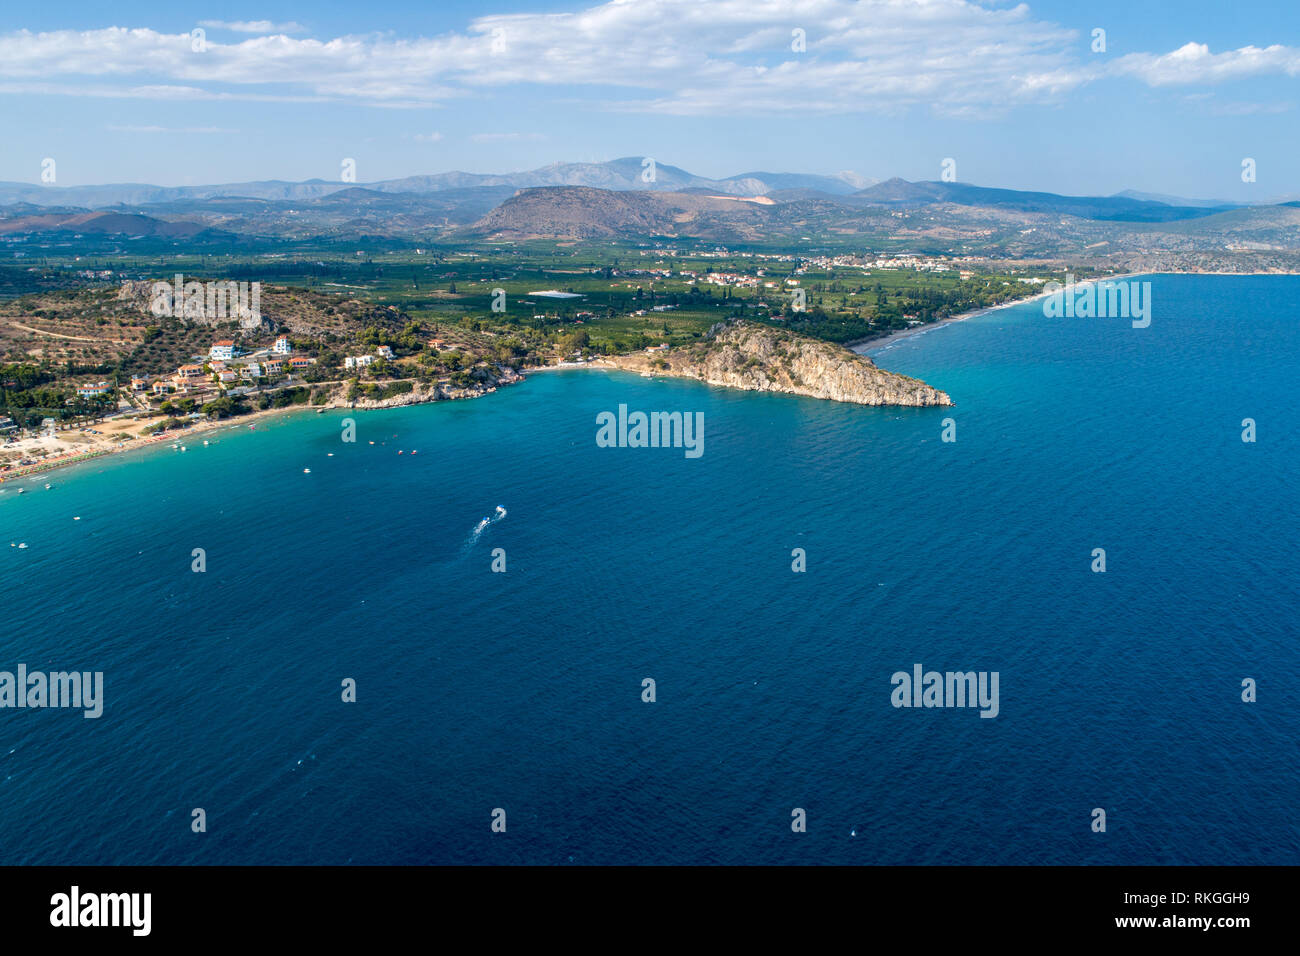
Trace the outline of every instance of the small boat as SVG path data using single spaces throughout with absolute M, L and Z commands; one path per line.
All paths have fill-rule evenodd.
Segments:
M 77 521 L 81 520 L 80 516 L 74 516 L 73 520 L 76 521 Z
M 20 487 L 18 490 L 18 494 L 22 494 L 25 493 L 25 489 Z
M 27 549 L 28 545 L 24 542 L 18 544 L 18 549 Z
M 49 483 L 45 483 L 44 488 L 48 490 L 53 486 Z
M 204 446 L 208 446 L 209 445 L 209 441 L 208 440 L 204 440 L 203 443 Z
M 304 468 L 303 471 L 304 474 L 309 474 L 311 473 L 311 469 L 309 468 Z

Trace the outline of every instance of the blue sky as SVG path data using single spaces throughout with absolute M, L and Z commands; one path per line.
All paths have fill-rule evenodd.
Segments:
M 338 179 L 342 158 L 355 158 L 359 182 L 450 170 L 502 173 L 552 163 L 647 155 L 709 177 L 755 171 L 854 172 L 873 178 L 937 179 L 944 158 L 956 159 L 958 180 L 985 185 L 1103 195 L 1127 188 L 1201 197 L 1256 200 L 1300 193 L 1300 3 L 968 2 L 961 0 L 576 0 L 340 4 L 63 2 L 6 6 L 0 14 L 0 180 L 38 182 L 44 157 L 56 159 L 58 185 L 137 181 L 171 185 L 267 179 Z M 1256 160 L 1257 182 L 1242 183 L 1241 162 Z M 1092 51 L 1092 29 L 1106 30 L 1106 52 Z M 806 50 L 793 51 L 793 30 L 805 31 Z M 195 52 L 189 34 L 204 29 L 203 49 Z

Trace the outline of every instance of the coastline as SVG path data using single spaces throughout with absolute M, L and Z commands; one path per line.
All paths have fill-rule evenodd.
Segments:
M 387 400 L 358 404 L 330 401 L 322 405 L 293 405 L 280 408 L 259 409 L 246 414 L 215 420 L 197 420 L 184 429 L 171 430 L 146 437 L 139 437 L 126 441 L 108 441 L 107 436 L 91 437 L 82 432 L 79 438 L 83 440 L 86 448 L 67 452 L 7 471 L 0 472 L 0 486 L 54 470 L 165 443 L 184 443 L 189 437 L 230 428 L 240 428 L 282 414 L 339 410 L 363 411 L 482 397 L 495 391 L 499 384 L 483 391 L 452 395 L 439 398 L 420 398 L 415 401 L 404 400 L 398 401 Z M 516 380 L 526 380 L 526 373 Z M 535 369 L 524 369 L 527 374 Z
M 182 443 L 190 436 L 211 433 L 227 428 L 236 428 L 256 423 L 276 415 L 318 410 L 322 406 L 291 406 L 260 410 L 232 418 L 198 421 L 183 430 L 171 430 L 128 442 L 98 443 L 84 451 L 70 452 L 10 471 L 0 473 L 0 486 L 59 469 L 164 444 Z
M 897 331 L 882 337 L 870 339 L 846 346 L 856 353 L 862 355 L 891 343 L 925 333 L 939 327 L 992 313 L 1010 307 L 1039 300 L 1057 293 L 1053 292 L 1043 291 L 1031 296 L 1010 300 L 995 305 L 969 311 L 931 323 Z M 1075 282 L 1075 288 L 1099 282 L 1121 281 L 1144 275 L 1155 275 L 1163 273 L 1137 272 L 1092 278 Z M 1168 273 L 1172 274 L 1194 274 L 1192 273 Z
M 276 415 L 344 409 L 362 410 L 430 403 L 433 398 L 412 402 L 401 402 L 394 406 L 385 404 L 349 405 L 332 401 L 324 405 L 261 409 L 238 417 L 213 420 L 199 420 L 182 430 L 174 430 L 128 441 L 109 442 L 102 437 L 88 441 L 85 450 L 71 451 L 5 472 L 0 472 L 0 486 L 59 469 L 166 443 L 181 443 L 186 437 L 251 425 Z M 972 310 L 931 323 L 897 331 L 884 336 L 844 346 L 854 353 L 863 356 L 899 341 L 921 335 L 939 327 L 992 313 L 1013 306 L 1039 300 L 1056 293 L 1043 291 L 1033 295 Z M 529 366 L 521 369 L 519 381 L 536 372 L 597 368 L 635 374 L 637 370 L 617 362 L 620 356 L 606 357 L 601 356 L 582 362 L 565 361 L 550 365 Z M 1300 274 L 1272 272 L 1180 272 L 1146 271 L 1097 277 L 1075 282 L 1076 287 L 1101 282 L 1126 280 L 1142 276 L 1177 275 L 1261 276 Z M 479 398 L 494 391 L 499 385 L 482 392 L 453 398 Z

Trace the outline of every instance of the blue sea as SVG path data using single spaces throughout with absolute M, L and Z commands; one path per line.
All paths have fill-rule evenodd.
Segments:
M 1046 318 L 1035 301 L 929 330 L 871 353 L 878 363 L 950 392 L 955 408 L 877 409 L 588 369 L 542 373 L 478 400 L 368 412 L 295 413 L 96 461 L 0 488 L 4 621 L 0 669 L 103 671 L 105 704 L 99 720 L 60 709 L 0 709 L 0 864 L 1294 864 L 1300 861 L 1297 791 L 1300 730 L 1300 438 L 1294 407 L 1300 352 L 1300 277 L 1154 277 L 1151 327 L 1120 319 Z M 972 708 L 894 708 L 891 674 L 924 670 L 998 672 L 1001 706 L 992 720 Z M 704 450 L 596 447 L 597 414 L 628 410 L 703 412 Z M 1244 418 L 1256 420 L 1257 442 L 1242 442 Z M 191 831 L 193 809 L 205 810 L 207 832 Z M 1258 701 L 1242 701 L 1242 680 L 1256 681 Z M 806 833 L 791 831 L 794 809 L 806 811 Z M 1106 832 L 1092 831 L 1094 808 L 1106 810 Z M 344 680 L 356 681 L 356 702 L 342 701 Z M 350 416 L 357 441 L 340 440 Z

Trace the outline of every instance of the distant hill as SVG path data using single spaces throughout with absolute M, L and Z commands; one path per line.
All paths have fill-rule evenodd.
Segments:
M 915 182 L 894 178 L 854 193 L 852 198 L 868 203 L 903 206 L 942 203 L 1005 209 L 1027 212 L 1059 213 L 1094 220 L 1130 222 L 1168 222 L 1205 216 L 1234 207 L 1180 206 L 1122 196 L 1098 197 L 1081 197 L 974 186 L 969 184 L 927 181 Z
M 1256 206 L 1227 209 L 1178 207 L 1127 198 L 1070 197 L 940 183 L 912 183 L 896 179 L 844 197 L 799 190 L 777 192 L 763 204 L 699 191 L 669 192 L 599 190 L 586 187 L 547 187 L 521 190 L 468 227 L 449 233 L 467 238 L 536 239 L 603 239 L 692 238 L 729 243 L 764 242 L 802 245 L 806 240 L 914 250 L 927 253 L 1037 258 L 1058 256 L 1142 254 L 1158 249 L 1176 253 L 1221 252 L 1227 249 L 1300 250 L 1300 206 Z
M 313 180 L 300 183 L 271 181 L 205 186 L 167 187 L 139 184 L 118 184 L 67 187 L 8 182 L 0 182 L 0 207 L 22 202 L 44 206 L 75 206 L 94 209 L 115 206 L 138 206 L 187 199 L 204 199 L 224 197 L 241 197 L 267 199 L 310 198 L 347 188 L 348 184 Z
M 464 197 L 476 189 L 514 190 L 546 186 L 585 186 L 604 189 L 672 192 L 695 189 L 730 195 L 764 195 L 778 190 L 809 189 L 833 195 L 850 193 L 869 182 L 849 171 L 828 176 L 793 173 L 748 173 L 720 179 L 699 176 L 667 163 L 655 163 L 653 181 L 641 179 L 650 170 L 643 157 L 626 157 L 602 163 L 556 163 L 527 171 L 498 174 L 481 174 L 456 171 L 367 183 L 347 183 L 317 179 L 297 183 L 277 180 L 213 185 L 166 187 L 138 184 L 119 184 L 66 187 L 0 181 L 0 206 L 24 203 L 40 206 L 61 206 L 93 209 L 115 206 L 137 206 L 185 201 L 230 198 L 294 201 L 314 199 L 362 187 L 374 192 L 411 194 L 458 193 Z
M 760 181 L 766 188 L 757 194 L 768 194 L 778 191 L 806 191 L 834 195 L 846 195 L 874 184 L 875 181 L 851 172 L 844 172 L 829 176 L 781 173 L 751 172 L 731 179 Z
M 1125 190 L 1114 194 L 1115 197 L 1161 203 L 1172 206 L 1191 207 L 1213 207 L 1223 209 L 1239 207 L 1250 204 L 1223 200 L 1194 199 L 1166 194 L 1145 192 L 1133 190 Z
M 544 187 L 520 191 L 473 225 L 468 233 L 503 238 L 536 238 L 589 239 L 639 235 L 646 236 L 705 235 L 760 236 L 771 207 L 693 193 L 638 192 L 594 189 L 589 187 Z
M 15 218 L 0 220 L 0 234 L 31 233 L 68 233 L 160 237 L 165 238 L 190 238 L 206 231 L 207 227 L 199 223 L 166 221 L 143 215 L 111 212 L 78 212 L 73 214 L 59 213 L 21 216 Z
M 629 158 L 599 164 L 557 164 L 525 173 L 498 176 L 450 173 L 366 185 L 269 181 L 225 187 L 120 187 L 147 193 L 148 202 L 97 207 L 54 202 L 119 187 L 21 187 L 41 194 L 42 203 L 20 199 L 0 208 L 0 233 L 9 241 L 50 233 L 85 237 L 85 245 L 114 245 L 118 236 L 192 246 L 255 242 L 380 239 L 402 243 L 467 239 L 601 239 L 694 238 L 722 243 L 764 243 L 817 248 L 900 250 L 943 255 L 979 255 L 1006 258 L 1263 250 L 1300 250 L 1296 205 L 1178 205 L 1132 195 L 1089 197 L 984 187 L 963 183 L 886 181 L 855 190 L 851 173 L 828 176 L 753 172 L 722 180 L 700 177 L 668 164 L 656 164 L 654 183 L 641 183 L 642 160 Z

